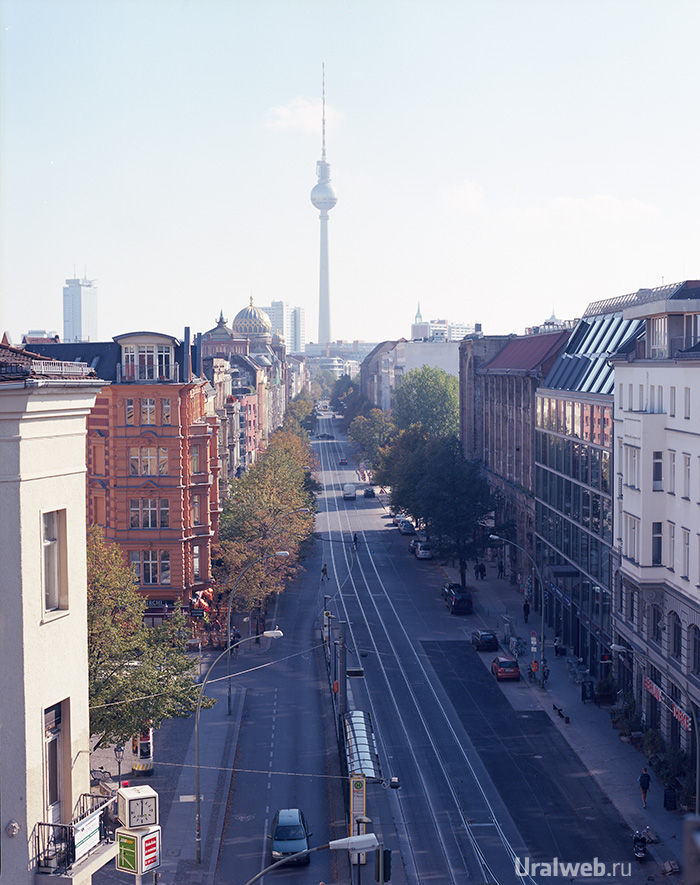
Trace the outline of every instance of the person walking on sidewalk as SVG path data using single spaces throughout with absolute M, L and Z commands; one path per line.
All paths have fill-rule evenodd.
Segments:
M 479 576 L 482 580 L 485 579 L 486 573 L 486 569 L 485 565 L 482 561 L 479 565 Z
M 504 561 L 502 555 L 499 553 L 497 561 L 497 578 L 504 578 Z
M 321 581 L 323 582 L 324 580 L 329 581 L 329 577 L 327 569 L 327 565 L 324 563 L 321 573 Z
M 646 767 L 644 767 L 638 779 L 638 782 L 640 787 L 643 805 L 643 808 L 646 808 L 646 799 L 650 784 L 650 776 L 647 771 Z
M 524 621 L 527 625 L 530 612 L 530 606 L 527 598 L 524 602 L 523 607 Z

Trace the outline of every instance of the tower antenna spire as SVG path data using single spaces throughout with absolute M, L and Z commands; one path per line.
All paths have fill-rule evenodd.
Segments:
M 322 65 L 322 160 L 326 161 L 325 132 L 326 117 L 325 114 L 325 61 Z

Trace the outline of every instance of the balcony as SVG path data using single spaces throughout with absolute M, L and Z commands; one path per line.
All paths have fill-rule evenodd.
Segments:
M 89 794 L 81 794 L 79 817 L 70 824 L 37 823 L 36 848 L 37 868 L 35 882 L 43 885 L 47 874 L 52 876 L 52 882 L 72 882 L 78 878 L 82 880 L 108 863 L 116 854 L 116 845 L 114 841 L 113 805 L 116 801 L 116 795 L 110 798 Z
M 117 383 L 132 384 L 146 384 L 179 382 L 179 364 L 175 363 L 171 365 L 163 367 L 158 367 L 153 365 L 137 366 L 130 365 L 126 366 L 118 362 L 117 367 Z

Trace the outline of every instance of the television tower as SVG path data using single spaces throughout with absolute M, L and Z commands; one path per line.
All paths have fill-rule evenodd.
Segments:
M 328 345 L 331 339 L 330 326 L 329 269 L 328 252 L 328 211 L 336 205 L 337 201 L 336 193 L 330 179 L 330 166 L 326 160 L 325 135 L 325 63 L 322 70 L 322 155 L 316 166 L 318 182 L 313 188 L 310 195 L 311 202 L 320 212 L 320 273 L 319 296 L 319 331 L 318 340 L 320 344 Z

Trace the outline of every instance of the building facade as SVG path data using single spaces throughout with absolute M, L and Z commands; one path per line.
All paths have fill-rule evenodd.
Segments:
M 280 334 L 285 340 L 287 352 L 294 354 L 301 354 L 305 352 L 306 343 L 305 314 L 304 308 L 291 306 L 284 301 L 273 301 L 270 306 L 264 306 L 260 308 L 270 319 L 272 332 Z
M 98 294 L 94 281 L 86 279 L 67 279 L 63 291 L 63 342 L 98 341 Z

